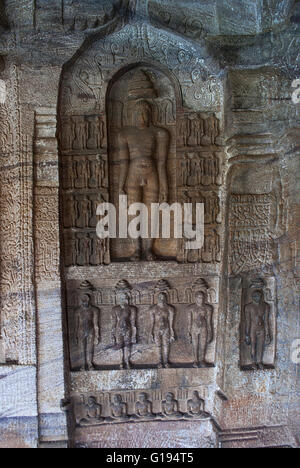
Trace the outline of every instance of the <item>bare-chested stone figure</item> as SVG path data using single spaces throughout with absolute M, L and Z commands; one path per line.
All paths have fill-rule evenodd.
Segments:
M 90 370 L 94 367 L 93 363 L 95 346 L 100 343 L 100 311 L 98 308 L 91 305 L 91 300 L 89 294 L 82 295 L 80 306 L 76 310 L 76 341 L 77 345 L 80 349 L 80 353 L 82 353 L 84 358 L 84 365 L 81 370 Z
M 272 341 L 270 326 L 270 305 L 264 302 L 264 296 L 262 290 L 255 290 L 252 295 L 252 302 L 245 306 L 246 336 L 245 340 L 247 345 L 251 347 L 251 357 L 253 361 L 253 364 L 257 365 L 259 368 L 263 367 L 263 356 L 266 345 L 270 345 Z
M 128 369 L 130 368 L 130 362 L 132 347 L 133 344 L 136 344 L 137 340 L 136 315 L 136 308 L 129 305 L 129 296 L 125 293 L 121 293 L 119 296 L 119 305 L 113 308 L 114 324 L 114 331 L 113 336 L 114 342 L 117 347 L 122 350 L 122 363 L 120 366 L 121 369 L 125 368 Z
M 167 297 L 166 293 L 161 292 L 158 296 L 158 304 L 151 308 L 151 313 L 153 326 L 152 331 L 152 339 L 156 344 L 159 350 L 160 361 L 159 364 L 159 368 L 163 367 L 165 368 L 169 367 L 169 360 L 170 346 L 171 342 L 175 341 L 174 322 L 175 311 L 173 307 L 167 303 Z
M 125 127 L 118 133 L 116 145 L 118 153 L 116 157 L 116 163 L 120 164 L 119 181 L 119 194 L 127 194 L 129 206 L 134 203 L 143 203 L 147 206 L 149 215 L 148 220 L 149 230 L 151 225 L 151 203 L 168 202 L 168 191 L 167 160 L 169 151 L 170 137 L 168 131 L 163 128 L 154 126 L 152 122 L 152 111 L 150 106 L 145 100 L 141 100 L 136 103 L 133 113 L 134 126 Z M 142 252 L 140 252 L 139 243 L 137 239 L 136 244 L 136 252 L 131 256 L 132 260 L 138 260 L 142 258 L 149 261 L 155 258 L 152 250 L 153 242 L 149 235 L 149 239 L 142 239 Z
M 148 394 L 146 393 L 141 393 L 138 398 L 140 399 L 136 402 L 136 415 L 141 418 L 148 419 L 153 418 L 152 405 L 148 398 Z
M 190 323 L 190 329 L 189 331 L 194 352 L 194 367 L 207 367 L 206 356 L 208 346 L 213 340 L 213 329 L 212 325 L 213 307 L 205 303 L 205 296 L 204 292 L 200 291 L 195 295 L 196 303 L 192 305 L 188 306 L 188 310 Z

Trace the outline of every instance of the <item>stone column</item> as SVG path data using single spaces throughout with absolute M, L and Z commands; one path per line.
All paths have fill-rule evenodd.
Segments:
M 38 345 L 38 401 L 40 444 L 57 443 L 63 446 L 67 445 L 67 432 L 66 417 L 60 407 L 61 400 L 65 397 L 64 382 L 64 360 L 62 322 L 61 287 L 59 265 L 60 246 L 59 237 L 59 188 L 58 165 L 58 153 L 56 135 L 56 108 L 41 108 L 36 111 L 35 124 L 35 187 L 34 194 L 35 230 L 34 234 L 35 246 L 35 271 L 38 325 L 37 329 Z

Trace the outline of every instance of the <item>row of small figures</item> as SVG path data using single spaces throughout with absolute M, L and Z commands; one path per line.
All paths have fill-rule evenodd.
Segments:
M 84 414 L 76 418 L 76 425 L 83 426 L 97 425 L 102 423 L 125 422 L 133 422 L 141 420 L 165 420 L 203 418 L 208 418 L 209 414 L 205 412 L 205 402 L 200 397 L 198 392 L 194 391 L 192 398 L 186 401 L 186 411 L 180 411 L 179 402 L 175 398 L 174 393 L 170 392 L 167 393 L 164 400 L 160 402 L 161 412 L 154 412 L 153 408 L 153 404 L 149 396 L 146 392 L 141 392 L 138 397 L 138 401 L 135 403 L 132 414 L 129 414 L 128 408 L 128 404 L 124 402 L 121 394 L 115 394 L 110 404 L 105 409 L 105 413 L 109 412 L 109 416 L 104 416 L 103 405 L 98 404 L 96 396 L 89 396 L 87 403 L 84 402 L 84 397 L 80 406 L 84 409 Z

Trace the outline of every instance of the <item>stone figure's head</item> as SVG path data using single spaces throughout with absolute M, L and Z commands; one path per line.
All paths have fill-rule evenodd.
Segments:
M 152 121 L 152 111 L 150 106 L 147 101 L 142 100 L 137 102 L 134 108 L 134 122 L 136 126 L 148 127 L 151 125 Z
M 148 397 L 149 396 L 145 393 L 141 393 L 139 396 L 139 398 L 140 402 L 145 403 Z
M 205 302 L 205 295 L 203 291 L 198 291 L 195 296 L 195 300 L 197 305 L 200 306 L 202 306 Z
M 81 297 L 81 305 L 84 307 L 89 307 L 90 303 L 91 300 L 89 295 L 87 294 L 86 294 Z
M 167 393 L 166 397 L 166 401 L 169 403 L 173 402 L 174 398 L 174 394 L 172 393 Z
M 93 406 L 97 405 L 97 401 L 95 397 L 91 396 L 90 398 L 89 396 L 88 402 L 89 406 Z
M 194 391 L 193 394 L 193 401 L 198 402 L 200 399 L 198 391 Z
M 122 398 L 120 394 L 116 394 L 115 396 L 114 394 L 114 402 L 116 405 L 120 405 L 122 402 Z
M 167 295 L 166 293 L 162 292 L 160 294 L 159 292 L 158 299 L 158 304 L 161 305 L 166 305 L 168 300 Z
M 263 291 L 261 290 L 257 290 L 253 292 L 252 297 L 253 301 L 258 304 L 262 302 L 264 296 L 263 295 Z
M 118 299 L 119 297 L 119 303 L 121 306 L 125 306 L 129 305 L 129 297 L 127 293 L 120 293 Z

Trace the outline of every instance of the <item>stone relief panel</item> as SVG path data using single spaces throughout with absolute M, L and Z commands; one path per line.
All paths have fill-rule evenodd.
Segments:
M 110 196 L 110 200 L 119 208 L 119 195 L 128 195 L 128 207 L 135 203 L 144 203 L 148 210 L 148 216 L 140 222 L 151 227 L 151 207 L 153 203 L 175 202 L 176 196 L 176 98 L 174 88 L 169 78 L 163 73 L 152 67 L 137 67 L 123 75 L 118 81 L 113 84 L 108 97 L 109 132 Z M 176 258 L 176 241 L 142 239 L 138 240 L 120 239 L 111 241 L 111 251 L 113 260 L 153 260 L 161 258 Z
M 276 166 L 271 163 L 263 164 L 257 162 L 257 166 L 249 163 L 246 170 L 241 166 L 234 168 L 235 178 L 231 187 L 229 217 L 230 245 L 230 256 L 231 274 L 238 274 L 249 271 L 258 270 L 265 268 L 271 272 L 278 256 L 276 239 L 284 232 L 284 211 L 280 175 Z
M 91 31 L 95 30 L 106 24 L 113 19 L 120 8 L 122 3 L 120 0 L 102 0 L 98 1 L 90 0 L 85 0 L 84 4 L 77 0 L 62 0 L 63 16 L 63 24 L 66 30 L 78 32 Z
M 196 387 L 180 388 L 176 387 L 163 390 L 144 390 L 112 392 L 100 392 L 96 394 L 73 394 L 71 401 L 76 426 L 84 427 L 126 422 L 166 421 L 189 420 L 198 420 L 209 419 L 210 415 L 206 411 L 206 389 L 201 387 Z
M 248 370 L 271 368 L 275 366 L 276 344 L 276 292 L 276 279 L 273 277 L 255 278 L 247 277 L 242 279 L 241 318 L 241 355 L 240 359 L 241 369 Z
M 65 116 L 61 122 L 60 143 L 62 151 L 61 174 L 61 183 L 63 190 L 63 217 L 65 261 L 65 266 L 94 266 L 110 263 L 110 258 L 108 241 L 99 239 L 96 235 L 96 227 L 98 220 L 96 213 L 97 207 L 100 203 L 108 201 L 108 175 L 107 152 L 105 120 L 103 116 L 95 115 L 86 115 L 82 116 Z
M 193 282 L 180 280 L 149 282 L 145 283 L 121 281 L 116 285 L 109 281 L 104 284 L 99 281 L 94 283 L 72 281 L 68 288 L 68 315 L 71 368 L 75 371 L 84 370 L 127 369 L 134 368 L 138 369 L 178 367 L 213 367 L 215 363 L 216 336 L 218 316 L 219 279 L 214 277 L 208 278 L 195 278 Z

